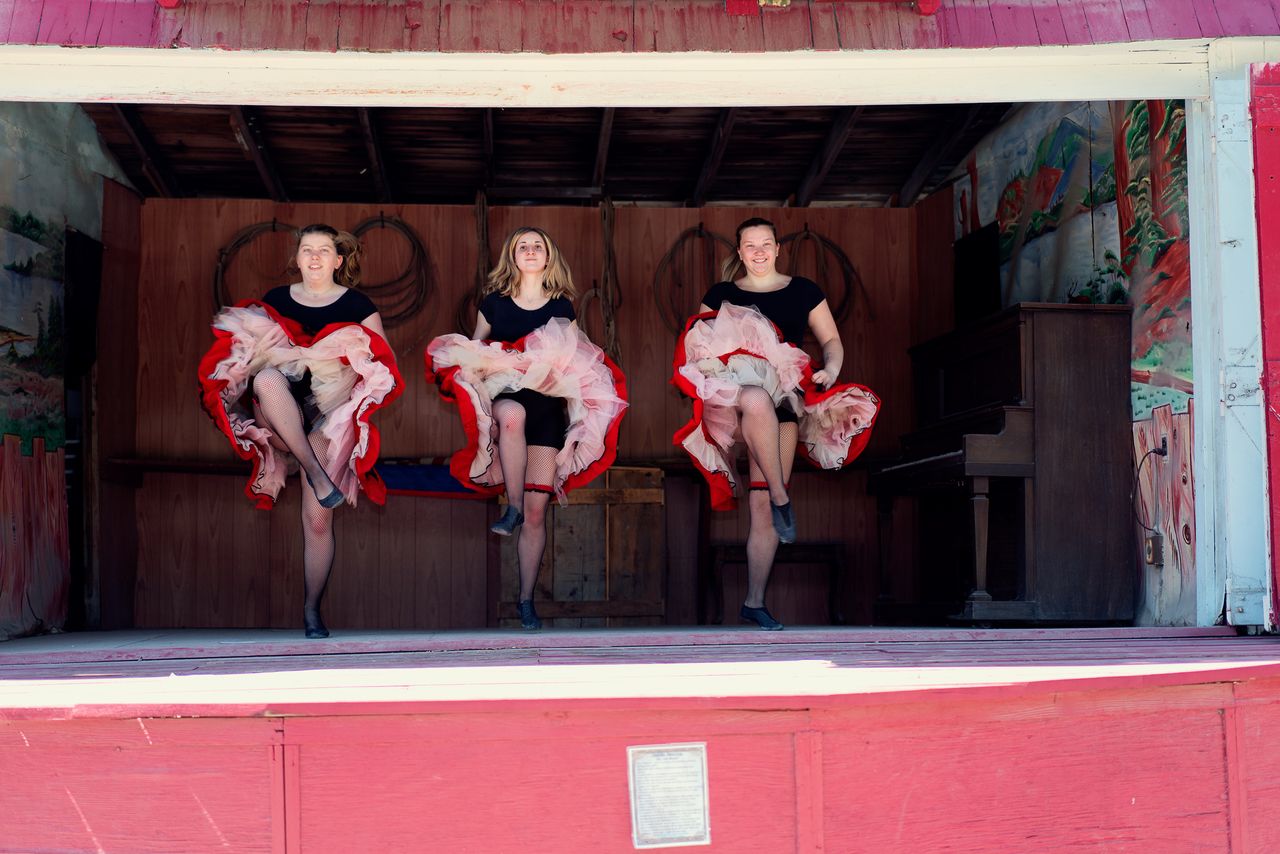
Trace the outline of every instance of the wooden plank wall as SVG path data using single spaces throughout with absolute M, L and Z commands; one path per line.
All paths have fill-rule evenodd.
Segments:
M 226 461 L 232 452 L 197 404 L 196 364 L 211 340 L 207 330 L 214 304 L 211 283 L 217 252 L 245 225 L 273 220 L 296 224 L 322 220 L 346 228 L 382 211 L 402 217 L 416 229 L 431 253 L 438 289 L 426 311 L 389 333 L 406 381 L 405 396 L 375 419 L 383 433 L 383 456 L 446 455 L 463 443 L 458 420 L 423 378 L 422 354 L 429 337 L 453 330 L 457 305 L 473 284 L 476 261 L 475 216 L 472 207 L 276 204 L 260 200 L 152 200 L 141 207 L 141 274 L 138 287 L 136 455 L 144 458 Z M 700 222 L 731 238 L 735 224 L 751 214 L 772 217 L 784 234 L 809 226 L 842 246 L 862 275 L 866 293 L 857 295 L 842 330 L 847 353 L 844 374 L 879 391 L 887 403 L 869 454 L 891 453 L 910 422 L 907 363 L 903 353 L 921 329 L 936 327 L 940 302 L 919 297 L 918 283 L 938 277 L 937 257 L 949 258 L 950 230 L 932 227 L 925 241 L 916 233 L 917 212 L 950 208 L 946 199 L 915 209 L 619 208 L 614 247 L 623 291 L 618 330 L 633 405 L 622 425 L 619 460 L 639 464 L 681 460 L 670 438 L 691 411 L 669 383 L 673 337 L 656 310 L 651 286 L 659 261 L 680 232 Z M 151 473 L 137 494 L 138 555 L 135 604 L 137 626 L 293 626 L 301 595 L 298 490 L 291 482 L 274 512 L 253 511 L 237 477 Z M 337 513 L 338 558 L 325 607 L 332 625 L 343 627 L 430 628 L 476 627 L 485 625 L 485 503 L 392 497 L 384 509 L 367 503 Z M 866 496 L 862 471 L 799 473 L 794 484 L 802 540 L 845 542 L 850 566 L 846 612 L 857 622 L 869 621 L 875 562 L 874 505 Z M 516 225 L 540 224 L 561 244 L 581 291 L 598 282 L 603 255 L 601 213 L 597 208 L 491 208 L 489 228 L 493 247 Z M 282 234 L 262 238 L 239 253 L 227 276 L 233 299 L 246 298 L 284 280 L 290 241 Z M 366 238 L 366 281 L 378 282 L 399 271 L 409 254 L 391 231 L 375 230 Z M 745 511 L 715 516 L 711 540 L 725 543 L 745 538 Z M 679 584 L 687 586 L 696 552 L 688 541 L 672 542 L 682 561 Z M 688 616 L 691 598 L 682 588 L 669 593 Z M 696 519 L 675 537 L 692 537 Z M 589 314 L 582 322 L 593 331 L 598 321 Z M 668 485 L 688 495 L 674 475 Z M 688 295 L 694 311 L 700 291 Z
M 401 4 L 374 0 L 313 0 L 302 5 L 291 0 L 226 0 L 184 3 L 166 10 L 153 0 L 12 0 L 0 3 L 0 43 L 100 46 L 307 50 L 579 53 L 583 52 L 855 50 L 1077 44 L 1275 34 L 1280 31 L 1280 0 L 1006 0 L 944 0 L 937 15 L 921 16 L 910 3 L 793 0 L 786 8 L 768 7 L 755 16 L 727 15 L 724 0 L 415 0 Z
M 4 433 L 0 441 L 0 536 L 4 545 L 0 555 L 0 640 L 62 629 L 67 619 L 70 564 L 64 447 L 46 451 L 44 437 L 33 437 L 29 454 L 23 453 L 20 436 Z
M 104 178 L 102 231 L 103 257 L 101 295 L 98 322 L 98 350 L 93 380 L 94 406 L 87 494 L 94 497 L 95 505 L 91 518 L 93 548 L 87 614 L 104 629 L 128 628 L 134 625 L 134 593 L 137 555 L 136 494 L 134 488 L 101 478 L 103 459 L 135 456 L 136 446 L 138 340 L 137 336 L 141 241 L 140 222 L 142 199 L 126 186 Z

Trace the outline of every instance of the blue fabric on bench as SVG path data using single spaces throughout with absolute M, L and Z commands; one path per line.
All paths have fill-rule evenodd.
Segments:
M 487 497 L 469 489 L 452 476 L 446 463 L 381 461 L 374 467 L 385 484 L 389 494 L 424 497 L 434 497 L 458 499 L 486 500 Z

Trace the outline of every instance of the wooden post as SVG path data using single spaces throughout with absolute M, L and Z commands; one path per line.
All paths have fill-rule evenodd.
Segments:
M 968 597 L 970 602 L 989 602 L 992 598 L 986 589 L 987 577 L 989 498 L 989 477 L 973 477 L 971 482 L 974 542 L 975 588 Z

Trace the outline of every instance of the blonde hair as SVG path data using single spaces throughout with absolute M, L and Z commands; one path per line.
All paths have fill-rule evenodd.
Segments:
M 335 283 L 344 287 L 357 288 L 361 280 L 359 240 L 356 236 L 323 223 L 314 223 L 297 230 L 294 251 L 288 267 L 290 273 L 300 273 L 297 263 L 297 253 L 303 238 L 308 234 L 324 234 L 333 240 L 337 254 L 343 258 L 343 262 L 334 275 Z
M 735 253 L 726 258 L 721 267 L 721 281 L 734 282 L 746 274 L 746 267 L 735 248 Z M 745 230 L 755 227 L 767 227 L 773 232 L 775 243 L 777 239 L 777 230 L 775 224 L 768 220 L 760 217 L 752 217 L 739 224 L 736 230 L 735 239 L 735 247 L 740 247 L 742 235 Z
M 543 291 L 550 299 L 562 296 L 574 297 L 576 293 L 572 281 L 571 269 L 558 248 L 545 231 L 537 227 L 523 226 L 513 230 L 503 243 L 497 265 L 489 272 L 484 294 L 496 293 L 502 296 L 510 296 L 520 280 L 520 271 L 514 261 L 515 248 L 520 237 L 528 233 L 538 234 L 547 248 L 548 258 L 542 284 Z

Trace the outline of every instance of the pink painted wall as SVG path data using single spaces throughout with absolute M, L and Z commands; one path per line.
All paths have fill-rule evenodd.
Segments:
M 1280 419 L 1275 415 L 1280 409 L 1280 248 L 1280 173 L 1280 65 L 1269 64 L 1256 67 L 1252 82 L 1252 115 L 1254 127 L 1256 194 L 1260 263 L 1263 362 L 1262 381 L 1266 431 L 1266 453 L 1269 471 L 1272 593 L 1268 623 L 1274 627 L 1280 619 L 1280 543 L 1276 540 L 1280 531 L 1280 426 Z
M 1280 792 L 1274 778 L 1280 755 L 1280 679 L 1226 679 L 1215 683 L 1170 685 L 1134 680 L 1101 688 L 1055 681 L 1050 688 L 918 691 L 894 696 L 489 702 L 394 705 L 360 711 L 283 709 L 274 717 L 219 717 L 230 712 L 174 706 L 169 715 L 124 707 L 95 719 L 92 709 L 56 720 L 0 716 L 0 765 L 10 773 L 0 792 L 0 829 L 9 850 L 184 852 L 510 851 L 633 852 L 626 759 L 629 746 L 697 742 L 706 744 L 711 845 L 677 850 L 820 852 L 948 851 L 981 854 L 1006 851 L 1269 852 L 1280 846 Z
M 788 7 L 759 9 L 755 14 L 729 14 L 724 0 L 415 0 L 388 3 L 381 0 L 185 0 L 175 9 L 165 9 L 153 0 L 0 0 L 0 43 L 249 49 L 545 52 L 846 50 L 1077 44 L 1280 34 L 1280 0 L 943 0 L 936 14 L 921 16 L 911 4 L 865 0 L 794 0 Z

